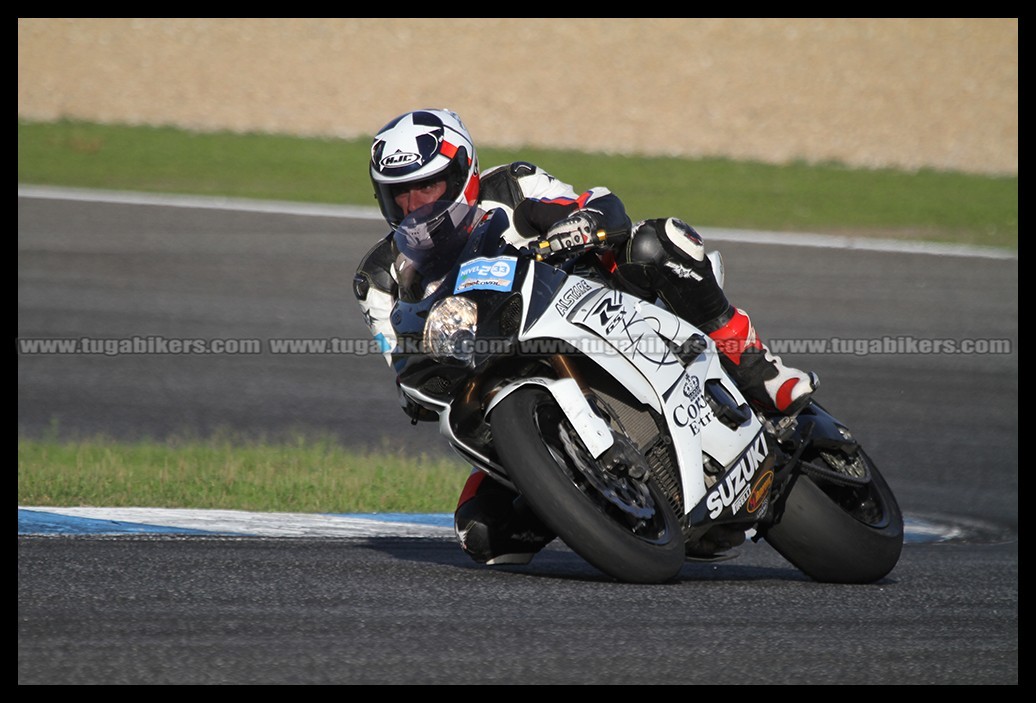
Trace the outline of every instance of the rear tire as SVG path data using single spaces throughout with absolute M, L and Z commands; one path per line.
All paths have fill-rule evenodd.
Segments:
M 494 410 L 490 419 L 496 450 L 511 479 L 536 513 L 570 548 L 602 572 L 622 581 L 638 583 L 663 583 L 673 580 L 681 570 L 685 557 L 683 533 L 676 513 L 652 478 L 646 482 L 617 477 L 601 468 L 578 439 L 552 396 L 541 388 L 525 387 L 512 392 Z
M 790 562 L 814 580 L 835 583 L 871 583 L 882 579 L 894 568 L 900 557 L 904 536 L 902 515 L 895 497 L 873 462 L 860 450 L 859 459 L 866 463 L 871 479 L 867 485 L 852 488 L 834 485 L 799 474 L 794 478 L 783 500 L 779 520 L 765 531 L 764 539 Z

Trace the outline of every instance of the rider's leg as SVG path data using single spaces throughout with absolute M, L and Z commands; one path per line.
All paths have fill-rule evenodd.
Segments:
M 746 313 L 730 305 L 714 274 L 701 237 L 691 226 L 675 218 L 642 221 L 635 225 L 630 239 L 616 252 L 617 266 L 615 274 L 620 281 L 634 290 L 657 296 L 676 314 L 702 329 L 717 343 L 724 367 L 748 399 L 761 408 L 791 414 L 806 404 L 817 385 L 816 376 L 784 365 L 779 357 L 773 356 L 758 337 Z
M 768 348 L 758 339 L 750 318 L 743 310 L 732 308 L 727 320 L 718 328 L 710 331 L 709 335 L 716 343 L 726 361 L 724 365 L 750 400 L 765 410 L 792 415 L 806 405 L 818 384 L 817 376 L 811 372 L 804 372 L 784 365 L 779 357 L 773 356 Z
M 528 507 L 519 495 L 476 468 L 469 476 L 458 502 L 454 517 L 456 534 L 464 551 L 477 562 L 488 564 L 526 564 L 556 536 L 539 519 Z

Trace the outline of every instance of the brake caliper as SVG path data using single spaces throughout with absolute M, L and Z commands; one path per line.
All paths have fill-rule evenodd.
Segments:
M 616 435 L 614 444 L 603 453 L 598 459 L 601 466 L 612 475 L 619 477 L 628 477 L 640 481 L 648 480 L 650 470 L 647 461 L 627 437 Z

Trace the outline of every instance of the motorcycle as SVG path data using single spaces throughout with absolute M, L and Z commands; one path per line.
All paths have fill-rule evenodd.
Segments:
M 687 560 L 725 560 L 748 538 L 765 541 L 805 575 L 820 582 L 867 583 L 880 580 L 897 565 L 903 542 L 903 517 L 892 490 L 847 426 L 814 401 L 792 418 L 754 410 L 720 364 L 718 351 L 707 335 L 657 302 L 641 299 L 614 286 L 591 252 L 556 265 L 543 261 L 534 248 L 511 246 L 501 237 L 510 224 L 506 212 L 429 206 L 409 216 L 395 231 L 399 295 L 390 317 L 398 339 L 392 357 L 402 402 L 411 406 L 412 417 L 438 421 L 438 430 L 464 460 L 521 494 L 533 511 L 569 548 L 606 575 L 623 582 L 660 583 L 674 580 Z M 722 259 L 710 252 L 718 278 L 722 281 Z

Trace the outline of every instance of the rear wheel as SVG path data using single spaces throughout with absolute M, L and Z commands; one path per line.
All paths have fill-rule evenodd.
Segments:
M 784 497 L 777 522 L 766 530 L 765 539 L 790 562 L 814 580 L 839 583 L 870 583 L 880 580 L 894 568 L 900 557 L 904 535 L 902 514 L 894 495 L 877 468 L 861 449 L 849 456 L 839 451 L 822 451 L 809 460 L 805 471 L 794 478 Z
M 665 496 L 652 479 L 642 481 L 607 471 L 588 452 L 549 393 L 539 388 L 525 387 L 515 391 L 501 402 L 491 415 L 491 426 L 497 452 L 510 477 L 540 518 L 574 551 L 604 573 L 622 581 L 642 583 L 660 583 L 674 579 L 684 564 L 684 541 L 678 518 Z

